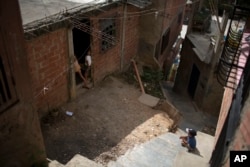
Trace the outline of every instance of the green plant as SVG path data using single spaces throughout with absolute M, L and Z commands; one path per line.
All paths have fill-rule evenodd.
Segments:
M 161 89 L 160 82 L 164 79 L 164 75 L 162 71 L 158 70 L 153 70 L 149 68 L 145 67 L 143 70 L 143 74 L 141 78 L 142 80 L 145 91 L 147 93 L 160 98 L 164 98 L 164 96 Z

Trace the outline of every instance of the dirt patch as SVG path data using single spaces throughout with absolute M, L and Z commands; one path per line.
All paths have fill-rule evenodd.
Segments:
M 124 154 L 127 150 L 133 148 L 135 144 L 140 144 L 166 132 L 167 132 L 172 123 L 172 121 L 165 112 L 152 108 L 140 103 L 138 100 L 141 94 L 138 86 L 133 84 L 129 84 L 120 78 L 114 77 L 107 77 L 102 83 L 89 90 L 81 89 L 78 90 L 77 98 L 73 101 L 62 106 L 56 115 L 51 114 L 44 118 L 41 125 L 48 158 L 58 161 L 65 164 L 76 154 L 80 154 L 88 158 L 105 165 L 111 160 L 115 160 L 119 156 Z M 67 111 L 73 112 L 72 116 L 65 115 Z

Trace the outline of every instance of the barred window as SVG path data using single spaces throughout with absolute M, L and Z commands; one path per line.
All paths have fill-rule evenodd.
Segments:
M 104 51 L 108 50 L 110 48 L 114 45 L 115 45 L 115 39 L 117 34 L 116 30 L 116 26 L 115 19 L 111 19 L 107 20 L 101 20 L 100 22 L 102 34 L 101 35 L 102 39 L 101 44 L 101 50 Z
M 10 72 L 9 65 L 8 67 L 7 59 L 3 59 L 0 54 L 0 113 L 3 112 L 18 102 L 17 94 L 16 92 L 14 79 Z

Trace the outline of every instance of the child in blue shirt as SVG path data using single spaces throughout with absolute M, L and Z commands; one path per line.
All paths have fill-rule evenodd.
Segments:
M 187 128 L 186 130 L 188 134 L 188 136 L 181 136 L 180 138 L 182 141 L 182 146 L 184 146 L 188 148 L 188 151 L 194 151 L 196 148 L 196 140 L 195 135 L 196 137 L 197 133 L 195 130 L 191 129 L 189 129 Z

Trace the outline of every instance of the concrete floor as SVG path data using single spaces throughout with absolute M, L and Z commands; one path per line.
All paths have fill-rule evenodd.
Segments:
M 218 118 L 215 117 L 201 111 L 199 109 L 193 101 L 188 97 L 181 96 L 175 93 L 172 89 L 173 83 L 169 82 L 162 82 L 162 89 L 167 100 L 173 104 L 179 111 L 182 114 L 183 118 L 180 123 L 179 126 L 181 130 L 185 131 L 186 128 L 192 128 L 197 130 L 198 131 L 202 131 L 207 127 L 211 127 L 216 128 Z
M 217 118 L 208 115 L 199 110 L 191 100 L 187 97 L 183 97 L 178 95 L 172 91 L 172 83 L 166 82 L 162 82 L 162 89 L 167 100 L 171 102 L 181 113 L 183 117 L 180 123 L 179 128 L 176 133 L 166 133 L 155 138 L 147 142 L 140 145 L 136 146 L 131 150 L 128 150 L 126 154 L 120 157 L 115 161 L 111 161 L 108 165 L 108 167 L 186 167 L 187 165 L 193 167 L 208 167 L 210 166 L 209 162 L 214 145 L 214 136 L 203 132 L 204 127 L 216 127 Z M 185 128 L 192 128 L 197 130 L 197 134 L 196 138 L 197 142 L 197 148 L 195 152 L 191 153 L 187 151 L 187 148 L 181 146 L 179 136 L 186 135 Z
M 137 145 L 129 150 L 123 155 L 119 157 L 114 161 L 110 161 L 107 165 L 107 167 L 186 167 L 187 165 L 191 167 L 209 167 L 209 162 L 212 152 L 214 145 L 214 136 L 203 132 L 204 127 L 209 126 L 216 127 L 217 118 L 215 118 L 198 110 L 198 109 L 191 100 L 187 97 L 183 97 L 178 95 L 172 91 L 172 83 L 166 82 L 162 82 L 162 89 L 167 100 L 173 104 L 181 113 L 183 117 L 179 125 L 178 131 L 174 133 L 168 132 L 154 138 L 144 143 Z M 191 153 L 187 151 L 187 148 L 181 146 L 181 142 L 178 136 L 186 135 L 185 128 L 192 128 L 197 130 L 197 134 L 196 138 L 197 142 L 197 148 L 195 152 Z M 60 164 L 56 161 L 50 162 L 50 167 L 67 167 L 78 166 L 87 167 L 89 163 L 94 167 L 103 167 L 103 165 L 99 164 L 80 155 L 77 155 L 65 165 Z

